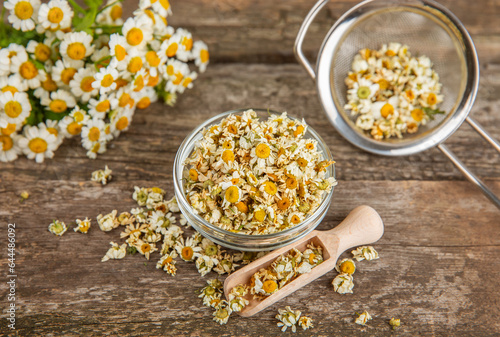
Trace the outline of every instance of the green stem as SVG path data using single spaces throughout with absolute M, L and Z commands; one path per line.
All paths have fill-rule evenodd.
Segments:
M 100 13 L 104 11 L 106 9 L 115 5 L 115 4 L 123 2 L 123 0 L 118 0 L 104 7 L 97 12 Z
M 85 13 L 86 11 L 73 0 L 68 0 L 72 6 L 75 10 L 81 13 Z

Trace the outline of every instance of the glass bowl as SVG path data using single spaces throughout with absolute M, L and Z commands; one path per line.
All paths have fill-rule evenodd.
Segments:
M 330 205 L 333 192 L 333 186 L 329 192 L 323 194 L 323 198 L 320 204 L 314 212 L 306 217 L 303 221 L 293 227 L 276 233 L 260 235 L 251 235 L 231 232 L 215 226 L 196 213 L 186 199 L 184 183 L 185 161 L 192 153 L 195 146 L 202 137 L 202 131 L 220 122 L 230 114 L 240 115 L 248 109 L 238 109 L 225 112 L 208 119 L 195 129 L 188 135 L 180 146 L 175 157 L 173 175 L 175 194 L 180 210 L 190 224 L 205 237 L 222 246 L 243 251 L 264 251 L 273 250 L 282 247 L 302 238 L 316 228 L 325 216 Z M 327 146 L 318 133 L 308 126 L 304 135 L 304 139 L 313 139 L 317 141 L 317 148 L 323 154 L 324 160 L 334 160 Z M 261 120 L 266 120 L 270 113 L 277 115 L 281 113 L 264 109 L 253 109 Z M 334 164 L 326 168 L 325 178 L 335 177 Z M 292 119 L 298 118 L 288 116 Z

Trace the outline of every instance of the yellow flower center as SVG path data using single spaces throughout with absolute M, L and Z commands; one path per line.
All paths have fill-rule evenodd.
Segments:
M 222 159 L 225 163 L 229 163 L 230 161 L 234 161 L 234 153 L 230 150 L 225 150 L 222 155 Z
M 139 109 L 143 109 L 148 108 L 151 103 L 150 97 L 146 96 L 142 98 L 137 102 L 137 108 Z
M 0 135 L 0 144 L 2 144 L 2 147 L 3 151 L 7 151 L 13 148 L 13 141 L 11 137 L 7 135 Z
M 291 218 L 291 222 L 294 224 L 298 224 L 300 221 L 300 217 L 296 215 L 293 215 Z
M 114 83 L 114 79 L 112 75 L 110 74 L 106 74 L 101 81 L 101 86 L 106 88 L 110 86 Z
M 116 5 L 112 7 L 110 11 L 110 16 L 113 21 L 115 21 L 121 18 L 123 10 L 121 5 Z
M 66 130 L 67 130 L 69 134 L 73 135 L 77 135 L 81 133 L 82 127 L 83 126 L 76 122 L 72 122 L 67 126 Z
M 56 99 L 52 101 L 51 101 L 49 105 L 49 107 L 53 112 L 57 113 L 61 113 L 67 110 L 67 105 L 65 101 L 60 99 Z
M 124 47 L 120 45 L 116 45 L 115 48 L 115 56 L 119 62 L 120 61 L 121 61 L 126 57 L 127 53 Z
M 181 83 L 184 76 L 183 75 L 181 72 L 177 72 L 175 75 L 175 79 L 171 82 L 175 85 L 177 85 Z
M 168 0 L 159 0 L 160 3 L 163 8 L 168 9 L 170 8 L 170 5 Z
M 430 93 L 427 98 L 427 102 L 429 105 L 433 105 L 437 103 L 437 98 L 436 94 L 432 93 Z
M 75 68 L 67 68 L 61 71 L 61 80 L 64 84 L 69 85 L 70 82 L 73 78 L 77 71 Z
M 16 4 L 14 8 L 14 12 L 17 17 L 22 20 L 26 20 L 30 18 L 32 15 L 34 10 L 30 2 L 26 1 L 21 1 Z
M 227 130 L 231 133 L 236 134 L 238 133 L 238 129 L 235 125 L 231 124 L 229 126 L 228 124 Z
M 137 56 L 135 57 L 133 57 L 129 62 L 128 67 L 127 65 L 127 70 L 132 73 L 137 73 L 142 68 L 143 64 L 141 57 Z
M 48 60 L 51 54 L 51 49 L 46 45 L 42 43 L 39 43 L 36 47 L 34 52 L 36 59 L 42 62 L 44 62 Z
M 192 38 L 184 37 L 182 41 L 182 44 L 188 52 L 189 51 L 192 49 L 193 44 L 193 40 L 191 39 Z
M 197 181 L 198 179 L 198 174 L 196 170 L 194 169 L 190 169 L 189 172 L 189 178 L 193 181 Z
M 422 109 L 418 109 L 418 108 L 411 111 L 411 115 L 414 120 L 418 122 L 422 121 L 422 120 L 424 117 L 424 113 Z
M 0 128 L 0 132 L 4 135 L 10 135 L 14 132 L 16 131 L 17 125 L 13 123 L 9 123 L 6 128 Z
M 262 288 L 267 294 L 271 294 L 277 291 L 278 289 L 278 284 L 273 280 L 268 280 L 264 282 Z
M 8 86 L 3 87 L 1 91 L 3 92 L 3 93 L 8 91 L 12 93 L 13 94 L 14 94 L 19 91 L 18 90 L 16 87 L 7 85 Z
M 346 274 L 352 275 L 355 271 L 355 266 L 353 262 L 349 260 L 345 260 L 347 261 L 342 262 L 340 266 L 339 265 L 339 270 L 343 273 L 348 273 Z
M 88 76 L 84 78 L 83 78 L 80 85 L 81 90 L 85 92 L 90 92 L 95 89 L 92 86 L 93 81 L 94 83 L 94 79 L 92 76 Z
M 183 84 L 182 82 L 183 87 L 187 88 L 192 81 L 193 80 L 189 77 L 185 79 L 184 78 Z
M 411 102 L 415 99 L 415 95 L 414 92 L 410 89 L 409 89 L 405 91 L 407 99 Z
M 385 52 L 386 56 L 392 57 L 396 55 L 396 54 L 395 52 L 391 50 L 388 50 Z
M 232 144 L 230 140 L 225 140 L 227 141 L 224 141 L 223 145 L 222 145 L 224 149 L 230 149 L 232 148 Z
M 151 50 L 146 53 L 146 59 L 148 63 L 151 67 L 156 67 L 160 64 L 160 60 L 161 61 L 156 52 Z
M 175 75 L 174 74 L 174 69 L 173 65 L 168 65 L 166 70 L 168 75 L 171 76 Z
M 269 194 L 271 195 L 275 195 L 277 192 L 277 187 L 274 182 L 268 181 L 264 183 L 264 191 Z
M 31 61 L 25 61 L 20 67 L 19 72 L 24 79 L 28 79 L 28 80 L 32 79 L 38 75 L 38 70 L 35 66 Z
M 187 246 L 185 247 L 183 247 L 181 251 L 181 255 L 184 260 L 191 260 L 193 258 L 194 252 L 192 248 L 193 247 Z
M 80 60 L 84 58 L 86 53 L 86 48 L 83 43 L 79 42 L 72 42 L 67 48 L 67 53 L 70 58 L 74 60 Z
M 76 111 L 73 115 L 74 121 L 78 122 L 82 122 L 84 119 L 84 115 L 80 111 Z
M 293 189 L 297 188 L 298 183 L 296 178 L 294 176 L 290 175 L 291 176 L 288 176 L 285 182 L 286 184 L 287 189 Z
M 99 153 L 98 152 L 100 148 L 100 143 L 98 142 L 92 147 L 91 151 L 95 153 Z
M 48 144 L 47 143 L 44 139 L 37 137 L 38 138 L 34 138 L 29 141 L 28 146 L 32 152 L 37 153 L 44 153 L 47 149 Z
M 64 16 L 64 14 L 62 10 L 58 7 L 54 7 L 49 10 L 48 15 L 47 17 L 50 22 L 53 23 L 57 24 L 61 22 Z
M 309 259 L 308 257 L 309 262 L 311 265 L 315 264 L 314 260 L 316 256 L 316 254 L 312 253 L 309 255 Z
M 129 121 L 127 117 L 125 116 L 121 116 L 123 117 L 119 118 L 115 125 L 117 130 L 121 131 L 125 129 L 129 125 Z
M 265 159 L 269 157 L 271 150 L 269 146 L 266 144 L 262 143 L 258 145 L 257 145 L 255 153 L 258 158 Z
M 306 145 L 306 149 L 311 150 L 315 149 L 314 148 L 314 144 L 312 143 L 307 143 Z
M 263 222 L 266 216 L 266 212 L 264 210 L 260 209 L 260 210 L 255 211 L 253 218 L 257 221 L 259 222 Z
M 296 129 L 293 133 L 295 137 L 297 137 L 301 134 L 303 133 L 304 129 L 305 128 L 301 125 L 298 125 Z
M 209 58 L 209 54 L 208 50 L 204 49 L 203 48 L 200 52 L 200 59 L 202 63 L 204 63 L 208 62 Z
M 240 200 L 239 199 L 240 196 L 238 187 L 234 186 L 231 186 L 226 190 L 225 195 L 226 200 L 230 202 L 231 203 L 236 203 Z
M 147 243 L 145 243 L 141 245 L 141 250 L 143 253 L 147 253 L 151 251 L 151 245 Z
M 51 134 L 52 134 L 57 137 L 58 135 L 58 131 L 54 128 L 47 128 L 47 131 Z
M 178 49 L 178 45 L 175 41 L 174 43 L 170 44 L 166 51 L 166 55 L 167 57 L 171 57 L 175 56 Z
M 119 101 L 119 106 L 121 107 L 125 107 L 128 105 L 130 105 L 131 108 L 133 106 L 135 102 L 128 93 L 124 93 L 120 96 Z
M 280 210 L 287 210 L 289 208 L 290 204 L 290 200 L 286 197 L 283 198 L 277 202 L 277 205 Z
M 297 163 L 299 166 L 304 168 L 305 167 L 308 165 L 308 161 L 306 159 L 302 158 L 298 158 L 297 161 Z
M 50 92 L 57 90 L 57 84 L 52 79 L 50 75 L 48 74 L 47 78 L 45 81 L 41 82 L 41 87 L 47 91 Z
M 142 75 L 141 75 L 137 77 L 136 78 L 134 81 L 134 91 L 137 92 L 143 89 L 145 84 L 144 83 L 144 79 Z
M 237 203 L 236 206 L 239 211 L 243 213 L 248 213 L 248 206 L 243 202 L 241 201 Z
M 126 37 L 127 43 L 131 45 L 132 46 L 136 46 L 140 44 L 143 40 L 143 33 L 141 29 L 134 27 L 128 31 Z
M 89 130 L 88 137 L 90 141 L 95 142 L 99 140 L 100 136 L 100 131 L 98 127 L 93 127 Z
M 150 75 L 149 73 L 148 79 L 147 86 L 153 87 L 157 85 L 159 82 L 159 75 L 155 76 L 156 77 Z
M 381 108 L 381 113 L 382 117 L 386 118 L 394 113 L 394 108 L 391 104 L 387 103 Z
M 15 101 L 10 101 L 5 104 L 4 109 L 7 116 L 11 118 L 15 118 L 19 116 L 22 112 L 22 106 L 19 102 Z
M 389 82 L 387 80 L 383 79 L 382 79 L 377 82 L 379 86 L 380 90 L 387 90 L 389 86 Z

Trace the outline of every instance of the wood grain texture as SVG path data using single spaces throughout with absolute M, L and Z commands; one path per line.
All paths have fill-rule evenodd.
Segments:
M 39 165 L 26 159 L 0 164 L 0 275 L 6 275 L 6 223 L 18 224 L 17 239 L 18 306 L 16 334 L 6 328 L 5 302 L 7 287 L 4 276 L 0 277 L 0 335 L 39 336 L 123 335 L 146 336 L 283 336 L 276 324 L 277 309 L 288 305 L 313 318 L 315 327 L 309 331 L 297 331 L 296 336 L 496 336 L 500 334 L 500 295 L 498 291 L 500 240 L 498 233 L 500 213 L 482 194 L 469 183 L 436 148 L 409 157 L 385 158 L 364 152 L 346 142 L 331 126 L 320 105 L 314 84 L 293 58 L 292 48 L 296 32 L 314 1 L 173 0 L 172 25 L 186 27 L 210 45 L 212 63 L 190 91 L 181 96 L 175 109 L 158 103 L 136 113 L 130 130 L 112 143 L 107 152 L 94 160 L 88 160 L 77 140 L 68 141 L 57 151 L 54 159 Z M 251 319 L 234 316 L 225 327 L 212 321 L 212 310 L 202 306 L 196 293 L 215 272 L 200 278 L 194 265 L 178 261 L 178 275 L 174 278 L 155 268 L 158 253 L 148 262 L 140 255 L 128 256 L 123 260 L 100 263 L 111 241 L 120 242 L 118 231 L 100 232 L 95 221 L 97 215 L 111 210 L 126 211 L 135 205 L 131 197 L 134 186 L 160 186 L 172 197 L 172 167 L 175 153 L 186 135 L 203 120 L 221 112 L 242 107 L 261 107 L 287 111 L 294 116 L 303 117 L 325 140 L 337 161 L 338 183 L 329 212 L 317 229 L 326 231 L 341 222 L 352 209 L 361 204 L 370 205 L 380 213 L 385 225 L 385 234 L 375 246 L 382 258 L 356 264 L 354 295 L 341 295 L 334 292 L 331 283 L 336 273 L 332 271 Z M 481 76 L 478 96 L 471 115 L 495 137 L 500 140 L 500 3 L 496 1 L 441 1 L 465 23 L 477 46 L 481 64 Z M 500 156 L 466 124 L 445 142 L 479 176 L 500 195 Z M 306 45 L 306 53 L 313 58 L 330 25 L 357 1 L 332 1 L 314 24 Z M 69 231 L 62 237 L 55 237 L 46 230 L 53 218 L 69 222 L 86 216 L 93 218 L 93 227 L 87 236 Z M 105 165 L 113 170 L 114 180 L 105 187 L 89 181 L 91 172 Z M 369 311 L 375 317 L 365 328 L 354 324 L 355 312 Z M 393 333 L 387 323 L 391 317 L 402 318 L 402 327 Z M 18 202 L 21 191 L 28 191 L 31 197 L 23 203 Z M 126 11 L 130 12 L 138 2 L 125 0 Z

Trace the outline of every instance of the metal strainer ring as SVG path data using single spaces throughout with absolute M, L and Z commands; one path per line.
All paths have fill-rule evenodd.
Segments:
M 319 52 L 315 71 L 302 52 L 302 44 L 309 26 L 316 15 L 329 0 L 320 0 L 307 15 L 299 31 L 295 44 L 295 55 L 316 82 L 320 99 L 324 109 L 331 122 L 340 134 L 355 146 L 372 153 L 389 156 L 409 155 L 437 146 L 457 167 L 468 179 L 481 188 L 484 194 L 500 209 L 500 199 L 460 162 L 458 158 L 442 143 L 459 128 L 465 120 L 500 152 L 500 144 L 468 116 L 476 96 L 479 80 L 479 66 L 475 47 L 465 27 L 448 9 L 431 0 L 367 0 L 357 5 L 347 12 L 334 24 L 325 38 Z M 430 58 L 443 86 L 442 91 L 444 98 L 439 109 L 449 112 L 419 128 L 416 134 L 406 134 L 404 138 L 379 141 L 373 139 L 355 126 L 355 118 L 343 108 L 346 102 L 347 90 L 344 81 L 351 67 L 351 63 L 356 53 L 363 48 L 378 49 L 389 42 L 397 42 L 407 45 L 414 56 L 425 55 Z

